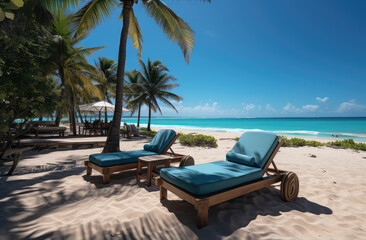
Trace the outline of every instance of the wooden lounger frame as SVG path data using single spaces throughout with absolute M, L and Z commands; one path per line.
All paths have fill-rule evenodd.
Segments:
M 281 170 L 278 170 L 276 164 L 272 161 L 282 144 L 282 140 L 280 140 L 263 169 L 263 173 L 267 173 L 267 176 L 257 180 L 247 183 L 244 185 L 238 186 L 217 192 L 218 193 L 197 196 L 186 191 L 160 178 L 157 179 L 157 185 L 160 186 L 160 200 L 167 199 L 167 190 L 168 190 L 194 206 L 198 214 L 198 222 L 197 224 L 198 228 L 202 228 L 208 224 L 208 211 L 210 207 L 260 189 L 271 185 L 278 182 L 281 182 L 281 197 L 286 201 L 292 201 L 296 199 L 299 190 L 297 177 L 294 173 Z M 274 168 L 269 168 L 270 164 L 272 164 Z
M 113 172 L 118 172 L 137 168 L 137 161 L 136 163 L 132 163 L 113 166 L 107 167 L 102 167 L 95 164 L 87 160 L 83 162 L 87 169 L 87 175 L 91 175 L 92 173 L 92 169 L 93 169 L 99 172 L 103 175 L 103 184 L 108 184 L 110 180 L 110 174 L 115 173 Z M 178 138 L 180 134 L 176 134 L 174 138 L 168 145 L 161 154 L 165 154 L 177 156 L 182 158 L 180 158 L 173 161 L 174 162 L 178 162 L 186 155 L 178 154 L 174 153 L 174 152 L 171 148 L 171 147 Z M 168 152 L 169 149 L 172 152 Z

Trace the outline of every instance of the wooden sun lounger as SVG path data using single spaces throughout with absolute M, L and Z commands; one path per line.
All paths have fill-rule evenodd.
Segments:
M 127 137 L 129 139 L 131 139 L 132 136 L 136 136 L 141 137 L 139 136 L 146 137 L 147 137 L 148 133 L 147 131 L 143 131 L 136 127 L 137 129 L 137 131 L 133 131 L 131 128 L 129 131 L 129 127 L 126 125 L 131 125 L 131 126 L 135 124 L 130 124 L 124 123 L 126 131 L 122 133 L 124 134 L 123 135 Z
M 197 224 L 198 228 L 202 228 L 208 224 L 208 211 L 210 207 L 260 189 L 269 186 L 278 182 L 281 182 L 281 196 L 284 201 L 292 201 L 296 199 L 299 189 L 299 181 L 296 173 L 279 170 L 273 160 L 275 156 L 282 144 L 282 140 L 280 140 L 263 169 L 263 173 L 267 173 L 267 176 L 257 180 L 252 181 L 248 183 L 211 194 L 199 196 L 194 195 L 175 186 L 160 178 L 157 179 L 157 185 L 160 186 L 160 200 L 167 199 L 167 190 L 168 190 L 194 206 L 198 214 L 198 222 Z M 274 168 L 268 168 L 272 164 Z
M 60 138 L 61 136 L 64 137 L 64 132 L 66 131 L 66 127 L 34 127 L 33 129 L 35 133 L 36 138 L 38 138 L 39 133 L 48 133 L 55 132 L 59 133 Z
M 113 172 L 118 172 L 137 168 L 137 161 L 136 163 L 132 163 L 113 166 L 107 167 L 102 167 L 95 164 L 87 160 L 83 162 L 85 163 L 84 164 L 87 168 L 87 175 L 91 175 L 92 173 L 92 169 L 93 169 L 99 172 L 103 175 L 103 184 L 108 184 L 110 180 L 110 174 L 115 173 Z M 180 134 L 176 134 L 174 138 L 168 145 L 161 154 L 174 155 L 172 156 L 181 157 L 171 162 L 180 162 L 180 160 L 186 155 L 178 154 L 174 153 L 174 152 L 171 148 L 171 147 L 178 138 Z M 168 153 L 168 151 L 169 150 L 172 152 Z

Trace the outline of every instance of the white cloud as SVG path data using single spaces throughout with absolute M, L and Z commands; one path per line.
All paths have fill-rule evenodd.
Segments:
M 305 105 L 302 107 L 303 111 L 313 112 L 315 111 L 320 107 L 317 105 Z
M 243 109 L 247 112 L 248 112 L 255 109 L 255 105 L 253 104 L 247 104 L 243 106 Z
M 327 97 L 322 98 L 318 97 L 315 99 L 319 102 L 323 103 L 327 102 L 329 98 Z
M 218 104 L 217 102 L 200 104 L 195 106 L 184 106 L 183 102 L 182 101 L 178 102 L 174 102 L 174 104 L 172 100 L 173 105 L 175 106 L 178 111 L 178 114 L 184 116 L 208 116 L 219 115 L 223 111 L 219 109 Z M 164 115 L 168 116 L 177 114 L 174 109 L 171 108 L 167 106 L 162 106 L 161 109 Z
M 287 105 L 283 107 L 284 112 L 285 111 L 297 113 L 302 111 L 300 109 L 295 107 L 295 106 L 290 103 L 287 104 Z
M 366 109 L 366 105 L 357 104 L 355 99 L 353 99 L 348 102 L 345 102 L 341 103 L 337 110 L 337 112 L 364 112 Z
M 269 104 L 267 104 L 265 108 L 267 111 L 271 111 L 275 112 L 276 110 Z

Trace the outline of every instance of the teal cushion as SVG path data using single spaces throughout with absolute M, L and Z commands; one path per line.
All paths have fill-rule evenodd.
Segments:
M 150 144 L 145 145 L 144 148 L 146 150 L 155 152 L 159 154 L 161 154 L 166 148 L 169 144 L 175 137 L 176 136 L 176 132 L 174 130 L 168 129 L 162 129 L 157 133 L 150 143 Z M 152 149 L 150 150 L 147 149 Z
M 158 145 L 145 144 L 144 146 L 144 150 L 148 151 L 157 152 L 159 147 L 158 146 Z
M 149 151 L 141 150 L 136 150 L 134 151 L 127 151 L 108 153 L 91 154 L 89 157 L 89 161 L 97 165 L 102 167 L 106 167 L 131 163 L 137 163 L 139 157 L 152 155 L 156 155 L 157 153 Z
M 204 164 L 182 167 L 161 169 L 160 174 L 161 178 L 170 183 L 186 191 L 196 195 L 202 195 L 212 193 L 238 185 L 262 178 L 262 169 L 251 167 L 245 165 L 227 161 L 218 161 Z
M 228 154 L 227 152 L 226 159 L 229 161 L 250 166 L 255 166 L 255 158 L 251 156 L 248 156 L 246 155 L 233 152 L 229 152 Z
M 267 132 L 262 132 L 248 131 L 243 134 L 231 151 L 231 152 L 244 155 L 251 156 L 255 157 L 255 162 L 251 166 L 256 167 L 263 168 L 276 147 L 279 141 L 277 135 Z M 231 161 L 230 158 L 226 160 Z M 245 164 L 244 162 L 241 164 Z

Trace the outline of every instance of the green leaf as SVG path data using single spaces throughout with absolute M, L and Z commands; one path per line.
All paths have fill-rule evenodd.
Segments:
M 23 0 L 11 0 L 11 4 L 12 3 L 19 8 L 22 7 L 23 7 L 24 3 Z
M 0 21 L 3 21 L 5 19 L 5 15 L 2 9 L 0 7 Z
M 5 17 L 9 19 L 14 20 L 14 14 L 9 12 L 5 12 Z
M 42 96 L 38 96 L 37 99 L 37 101 L 41 102 L 45 102 L 45 98 Z

